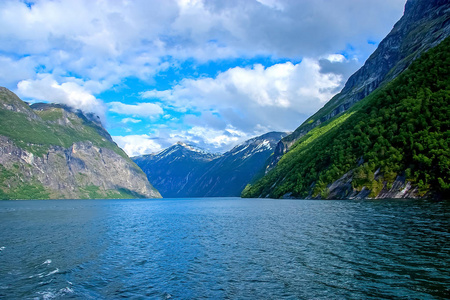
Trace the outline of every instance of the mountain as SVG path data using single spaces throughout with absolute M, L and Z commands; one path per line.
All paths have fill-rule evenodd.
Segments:
M 137 163 L 147 175 L 150 181 L 161 193 L 165 197 L 205 197 L 228 196 L 239 196 L 244 187 L 256 176 L 261 177 L 264 173 L 264 167 L 267 160 L 273 152 L 274 148 L 280 139 L 287 134 L 278 132 L 272 132 L 249 140 L 227 152 L 221 155 L 211 154 L 199 149 L 182 143 L 178 143 L 157 154 L 146 155 L 132 158 Z
M 420 56 L 413 61 L 406 70 L 394 76 L 405 65 L 394 64 L 390 71 L 382 78 L 395 77 L 389 82 L 381 83 L 379 87 L 345 111 L 327 119 L 309 130 L 305 130 L 290 147 L 289 151 L 283 155 L 275 167 L 260 180 L 244 190 L 242 197 L 307 198 L 336 199 L 357 198 L 414 198 L 418 197 L 439 198 L 450 198 L 450 154 L 449 150 L 450 132 L 450 42 L 449 34 L 450 18 L 450 9 L 448 1 L 427 1 L 417 0 L 407 2 L 404 18 L 394 26 L 393 32 L 399 32 L 399 25 L 410 30 L 401 34 L 410 38 L 415 34 L 415 44 L 420 45 L 413 53 L 415 59 L 420 49 L 432 48 L 426 52 L 421 51 Z M 377 68 L 370 68 L 367 64 L 352 77 L 344 90 L 357 90 L 357 77 L 364 73 L 367 78 L 372 78 L 369 72 L 374 72 L 374 79 L 379 73 Z M 392 31 L 369 60 L 376 60 L 391 47 L 397 52 L 398 43 L 385 44 L 392 36 Z M 400 50 L 398 56 L 411 58 L 405 54 L 411 53 L 412 49 Z M 335 96 L 325 108 L 336 105 Z M 297 131 L 306 128 L 310 121 L 306 121 Z M 322 110 L 310 119 L 314 121 L 317 115 L 325 115 Z M 424 34 L 423 20 L 429 21 Z M 355 89 L 350 88 L 351 84 L 356 84 Z
M 446 0 L 407 0 L 403 17 L 395 24 L 391 32 L 382 40 L 374 53 L 370 56 L 362 67 L 349 78 L 341 92 L 335 96 L 321 109 L 302 124 L 290 135 L 282 139 L 275 149 L 274 154 L 267 169 L 273 168 L 284 154 L 294 145 L 297 140 L 304 136 L 312 129 L 350 109 L 354 104 L 363 99 L 376 89 L 392 80 L 401 73 L 416 59 L 424 52 L 442 42 L 450 33 L 450 2 Z
M 150 198 L 161 197 L 158 191 L 153 188 L 142 171 L 113 141 L 96 116 L 79 111 L 63 105 L 39 103 L 29 106 L 8 89 L 0 87 L 0 199 L 69 199 L 92 198 Z
M 239 196 L 245 186 L 257 177 L 261 177 L 264 173 L 264 167 L 268 158 L 271 156 L 276 145 L 282 137 L 287 134 L 280 132 L 271 132 L 249 140 L 225 153 L 220 157 L 211 162 L 203 169 L 198 178 L 193 185 L 189 186 L 186 190 L 189 195 L 196 197 L 217 197 L 221 196 L 226 197 Z
M 185 191 L 186 187 L 192 185 L 193 180 L 195 180 L 198 173 L 201 173 L 205 166 L 214 159 L 218 158 L 219 155 L 209 153 L 203 150 L 181 142 L 178 143 L 156 154 L 145 155 L 132 158 L 137 165 L 145 172 L 149 180 L 161 193 L 165 197 L 188 197 Z

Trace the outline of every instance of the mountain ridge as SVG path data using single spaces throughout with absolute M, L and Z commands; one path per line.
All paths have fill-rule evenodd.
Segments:
M 6 88 L 0 88 L 0 199 L 71 199 L 94 198 L 149 198 L 160 197 L 159 193 L 151 185 L 142 171 L 112 140 L 111 136 L 103 128 L 98 118 L 93 115 L 87 114 L 64 105 L 43 103 L 39 104 L 28 105 Z
M 267 159 L 273 151 L 274 146 L 285 133 L 272 132 L 250 139 L 221 155 L 208 153 L 203 150 L 191 151 L 185 146 L 189 146 L 180 142 L 155 154 L 140 156 L 131 158 L 147 173 L 150 182 L 155 185 L 164 197 L 202 197 L 225 196 L 238 196 L 247 183 L 255 176 L 263 174 L 264 166 Z

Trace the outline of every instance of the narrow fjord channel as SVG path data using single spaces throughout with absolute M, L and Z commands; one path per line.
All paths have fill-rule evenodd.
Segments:
M 444 299 L 449 296 L 450 268 L 450 206 L 448 202 L 407 201 L 403 200 L 361 201 L 334 201 L 210 198 L 211 199 L 114 200 L 0 201 L 0 299 L 110 299 L 121 298 L 144 299 L 243 299 L 412 299 Z

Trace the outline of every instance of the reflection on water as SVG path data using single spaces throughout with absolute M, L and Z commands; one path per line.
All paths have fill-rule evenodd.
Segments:
M 217 198 L 213 199 L 119 200 L 0 201 L 0 298 L 73 298 L 78 299 L 145 298 L 176 299 L 221 298 L 277 299 L 281 298 L 302 299 L 369 299 L 392 298 L 445 299 L 450 293 L 450 206 L 448 202 L 407 201 L 403 200 L 363 201 L 329 201 Z

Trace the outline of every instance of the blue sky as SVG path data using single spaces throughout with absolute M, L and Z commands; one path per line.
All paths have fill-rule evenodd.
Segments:
M 178 141 L 188 142 L 214 152 L 223 152 L 252 137 L 271 131 L 292 131 L 341 89 L 350 75 L 360 67 L 403 13 L 405 0 L 210 0 L 184 0 L 164 1 L 158 0 L 62 1 L 52 0 L 22 1 L 2 0 L 0 4 L 0 63 L 0 85 L 9 88 L 25 100 L 32 102 L 53 102 L 64 103 L 100 116 L 105 127 L 119 145 L 131 156 L 156 152 Z

